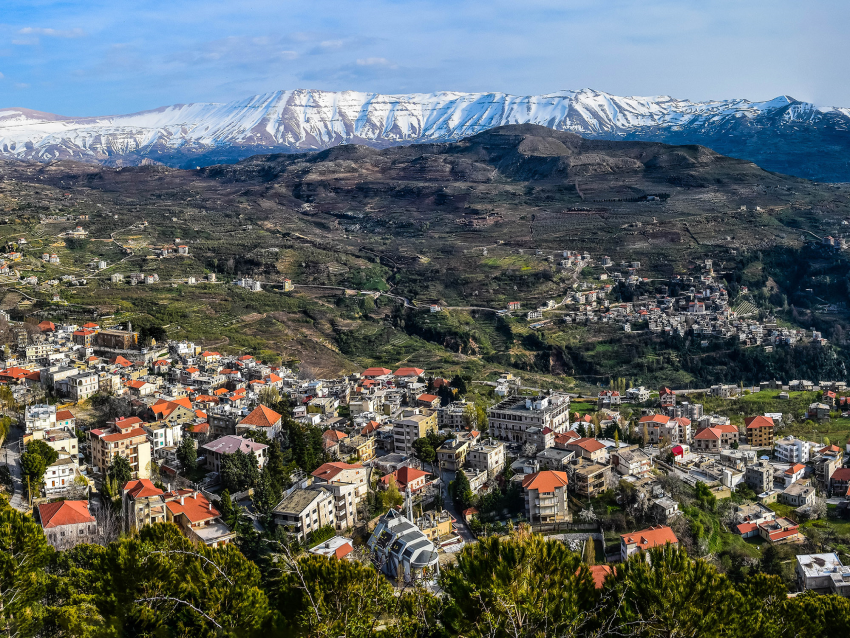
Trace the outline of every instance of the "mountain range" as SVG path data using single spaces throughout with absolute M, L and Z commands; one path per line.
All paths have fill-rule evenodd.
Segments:
M 400 95 L 296 89 L 259 95 L 233 102 L 178 104 L 133 114 L 90 117 L 69 117 L 19 108 L 0 109 L 0 158 L 42 161 L 68 159 L 117 166 L 157 163 L 185 168 L 235 162 L 251 155 L 316 151 L 343 144 L 359 144 L 380 148 L 403 144 L 455 141 L 501 125 L 532 123 L 594 139 L 655 141 L 671 144 L 700 144 L 726 155 L 754 162 L 768 170 L 821 181 L 850 182 L 850 108 L 824 107 L 783 96 L 762 103 L 740 99 L 698 102 L 668 97 L 620 97 L 589 89 L 534 96 L 517 96 L 500 93 L 470 93 L 446 92 Z

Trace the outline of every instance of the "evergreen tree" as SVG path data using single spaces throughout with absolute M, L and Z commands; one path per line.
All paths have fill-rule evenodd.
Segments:
M 455 473 L 455 478 L 452 483 L 453 499 L 456 506 L 462 511 L 472 506 L 474 500 L 474 496 L 468 479 L 463 471 L 459 470 Z
M 48 580 L 46 569 L 54 553 L 48 544 L 44 532 L 31 516 L 27 516 L 9 507 L 7 501 L 0 505 L 0 631 L 6 636 L 29 636 L 38 635 L 44 612 L 44 590 Z
M 181 441 L 176 452 L 176 457 L 184 471 L 192 471 L 196 469 L 197 459 L 197 451 L 194 440 L 186 435 Z
M 233 527 L 235 520 L 234 514 L 235 514 L 234 508 L 229 490 L 225 489 L 220 496 L 219 508 L 222 520 L 229 526 Z
M 121 488 L 132 478 L 132 468 L 127 458 L 116 453 L 113 457 L 112 461 L 107 471 L 109 478 L 115 482 L 117 490 L 116 495 L 120 494 Z
M 442 616 L 447 635 L 480 638 L 486 636 L 574 636 L 585 621 L 585 612 L 593 607 L 597 596 L 592 576 L 577 554 L 570 551 L 563 543 L 545 540 L 540 536 L 521 531 L 506 539 L 493 536 L 487 537 L 474 544 L 468 544 L 459 552 L 456 564 L 443 569 L 441 585 L 445 595 L 445 608 Z
M 272 478 L 271 473 L 268 467 L 264 467 L 260 473 L 259 478 L 254 489 L 253 500 L 254 505 L 258 511 L 264 514 L 269 514 L 280 500 L 281 493 L 276 482 Z

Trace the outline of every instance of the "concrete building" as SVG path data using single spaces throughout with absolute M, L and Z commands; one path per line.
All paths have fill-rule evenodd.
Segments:
M 654 547 L 662 547 L 667 544 L 678 545 L 678 540 L 671 528 L 667 526 L 655 526 L 646 529 L 627 534 L 621 534 L 621 560 L 625 561 L 634 554 L 641 551 L 645 551 Z
M 199 453 L 206 457 L 205 466 L 210 470 L 218 472 L 221 466 L 222 459 L 226 456 L 233 454 L 238 450 L 245 454 L 249 454 L 253 452 L 257 459 L 259 468 L 262 469 L 267 459 L 267 446 L 242 437 L 233 435 L 222 437 L 200 447 Z
M 823 554 L 797 555 L 795 570 L 798 588 L 802 591 L 811 591 L 821 594 L 835 594 L 845 597 L 850 597 L 850 566 L 843 566 L 837 554 L 833 553 L 821 553 Z
M 493 478 L 504 469 L 505 461 L 505 448 L 504 443 L 492 439 L 488 439 L 472 446 L 466 458 L 467 465 L 474 469 L 486 471 L 489 478 Z
M 459 470 L 464 465 L 471 446 L 469 441 L 460 437 L 447 440 L 436 450 L 437 460 L 442 469 L 454 472 Z
M 99 391 L 99 376 L 94 371 L 73 376 L 67 379 L 70 396 L 75 402 L 81 402 L 86 400 Z
M 773 470 L 769 463 L 765 461 L 760 461 L 752 465 L 747 466 L 745 470 L 744 482 L 757 494 L 761 494 L 771 489 L 773 482 Z
M 330 462 L 322 465 L 312 473 L 316 483 L 354 485 L 354 495 L 357 504 L 367 496 L 370 484 L 371 469 L 360 464 L 350 464 L 339 462 Z
M 422 438 L 429 432 L 437 432 L 437 415 L 436 411 L 415 409 L 405 411 L 401 417 L 393 422 L 393 436 L 395 448 L 395 452 L 409 455 L 413 453 L 412 445 L 415 440 Z
M 567 489 L 569 480 L 566 473 L 561 471 L 552 471 L 546 470 L 527 475 L 522 482 L 522 487 L 524 491 L 526 511 L 530 523 L 549 523 L 567 521 L 571 521 L 571 514 L 568 506 Z
M 550 397 L 542 396 L 531 398 L 511 397 L 499 403 L 487 411 L 490 436 L 511 442 L 525 443 L 527 438 L 525 432 L 531 428 L 548 429 L 557 434 L 565 430 L 569 422 L 569 397 L 562 395 L 555 395 Z
M 93 464 L 101 474 L 105 474 L 113 459 L 116 454 L 124 457 L 129 461 L 132 471 L 132 478 L 150 478 L 151 446 L 144 429 L 140 426 L 141 422 L 137 417 L 122 419 L 117 419 L 111 428 L 89 430 L 89 440 Z

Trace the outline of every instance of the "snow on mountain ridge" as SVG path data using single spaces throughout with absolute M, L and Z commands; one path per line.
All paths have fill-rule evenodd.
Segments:
M 415 142 L 456 140 L 500 125 L 533 123 L 590 136 L 624 136 L 650 130 L 702 130 L 741 117 L 749 121 L 779 113 L 782 121 L 800 123 L 830 115 L 850 119 L 850 108 L 818 107 L 783 95 L 763 103 L 740 99 L 697 102 L 665 96 L 621 97 L 594 90 L 563 91 L 537 96 L 517 96 L 501 93 L 445 93 L 390 95 L 350 91 L 338 92 L 298 89 L 261 94 L 228 103 L 194 103 L 173 105 L 132 114 L 77 118 L 62 117 L 20 109 L 0 109 L 0 156 L 45 160 L 63 157 L 99 161 L 121 156 L 177 151 L 196 152 L 232 146 L 298 151 L 319 149 L 350 141 L 380 145 Z

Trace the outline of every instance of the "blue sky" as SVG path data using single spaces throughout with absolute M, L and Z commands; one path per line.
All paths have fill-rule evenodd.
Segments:
M 392 93 L 444 91 L 495 91 L 524 94 L 590 87 L 620 95 L 668 95 L 693 99 L 730 98 L 770 99 L 782 93 L 823 104 L 850 106 L 847 60 L 850 53 L 850 2 L 827 0 L 561 0 L 448 0 L 224 0 L 29 0 L 1 0 L 0 15 L 0 107 L 19 106 L 72 116 L 130 112 L 179 102 L 227 101 L 262 92 L 294 88 L 346 89 Z

